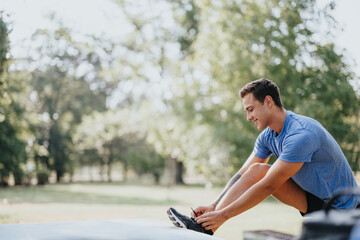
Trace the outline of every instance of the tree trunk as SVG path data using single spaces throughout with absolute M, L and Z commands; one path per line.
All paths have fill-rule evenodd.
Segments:
M 22 185 L 23 181 L 22 177 L 24 176 L 20 175 L 15 175 L 14 173 L 14 177 L 15 185 L 18 186 Z
M 169 177 L 168 184 L 170 186 L 176 184 L 176 185 L 180 185 L 184 184 L 183 178 L 184 172 L 184 166 L 183 162 L 179 161 L 175 158 L 171 158 L 170 156 L 167 161 L 167 167 Z
M 184 173 L 184 166 L 183 162 L 176 160 L 178 159 L 173 159 L 175 160 L 175 181 L 176 185 L 183 185 L 184 183 L 183 177 Z
M 153 173 L 154 178 L 156 186 L 157 185 L 161 184 L 160 183 L 160 174 L 156 172 L 157 173 Z
M 63 172 L 60 170 L 56 170 L 56 179 L 57 183 L 59 183 L 61 179 L 62 175 L 63 177 Z
M 104 170 L 105 162 L 103 158 L 101 160 L 99 172 L 99 176 L 102 182 L 103 180 L 104 182 Z
M 0 182 L 1 186 L 5 187 L 9 185 L 8 181 L 8 177 L 3 175 L 1 175 Z
M 127 182 L 127 175 L 128 167 L 127 163 L 124 163 L 123 166 L 123 181 L 126 182 Z
M 107 165 L 108 165 L 107 173 L 108 177 L 108 182 L 112 182 L 111 173 L 111 164 L 112 166 L 111 161 L 112 163 L 111 159 L 110 159 Z
M 15 185 L 22 185 L 24 173 L 23 172 L 20 168 L 16 168 L 13 172 L 14 179 L 15 183 Z

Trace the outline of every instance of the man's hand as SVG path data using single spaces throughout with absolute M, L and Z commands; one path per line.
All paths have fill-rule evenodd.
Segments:
M 205 213 L 202 215 L 194 219 L 196 220 L 198 224 L 200 224 L 207 230 L 211 230 L 219 228 L 228 218 L 225 215 L 223 211 L 219 210 L 220 211 L 214 211 Z
M 193 218 L 201 216 L 205 213 L 207 213 L 215 210 L 215 207 L 212 205 L 209 205 L 205 206 L 200 206 L 195 209 L 194 210 L 197 216 L 192 212 L 191 214 Z

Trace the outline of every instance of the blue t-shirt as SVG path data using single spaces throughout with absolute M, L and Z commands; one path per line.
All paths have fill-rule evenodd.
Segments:
M 302 167 L 292 178 L 302 189 L 312 194 L 327 202 L 335 192 L 342 189 L 358 187 L 349 165 L 341 149 L 334 138 L 331 135 L 319 122 L 311 118 L 296 114 L 288 110 L 282 132 L 277 137 L 275 132 L 268 127 L 257 138 L 254 149 L 255 156 L 265 159 L 274 154 L 278 159 L 288 162 L 304 162 Z M 337 199 L 333 205 L 336 208 L 344 209 L 355 208 L 358 203 L 356 196 L 345 195 Z

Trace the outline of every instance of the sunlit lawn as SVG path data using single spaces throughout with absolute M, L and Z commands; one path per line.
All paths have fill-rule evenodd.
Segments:
M 149 218 L 169 223 L 166 213 L 167 207 L 172 206 L 184 213 L 190 213 L 190 207 L 195 207 L 202 204 L 210 203 L 222 189 L 206 189 L 199 187 L 167 187 L 112 184 L 65 184 L 47 185 L 43 187 L 13 187 L 0 189 L 0 223 L 19 223 L 42 222 L 68 221 L 135 218 Z M 225 239 L 242 239 L 242 232 L 248 230 L 269 229 L 297 235 L 301 229 L 302 218 L 297 211 L 280 203 L 273 199 L 269 199 L 245 213 L 226 222 L 214 236 Z

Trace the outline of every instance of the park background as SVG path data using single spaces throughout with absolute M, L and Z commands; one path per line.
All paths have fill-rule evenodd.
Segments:
M 209 203 L 215 198 L 229 178 L 235 173 L 248 157 L 259 131 L 247 121 L 237 92 L 247 82 L 263 77 L 271 79 L 279 85 L 285 109 L 315 118 L 324 125 L 340 144 L 355 174 L 360 170 L 360 148 L 359 71 L 356 65 L 358 48 L 352 48 L 359 38 L 357 29 L 349 30 L 340 22 L 353 13 L 355 1 L 316 1 L 312 0 L 270 1 L 253 0 L 233 1 L 228 0 L 206 1 L 179 0 L 105 1 L 14 1 L 0 0 L 0 185 L 0 223 L 10 223 L 128 218 L 149 218 L 167 221 L 166 209 L 173 205 L 185 213 L 190 213 L 190 208 Z M 302 219 L 298 212 L 270 198 L 259 206 L 229 221 L 216 235 L 225 239 L 238 239 L 244 230 L 271 229 L 294 234 L 300 233 Z M 356 20 L 352 17 L 347 26 L 354 26 Z

